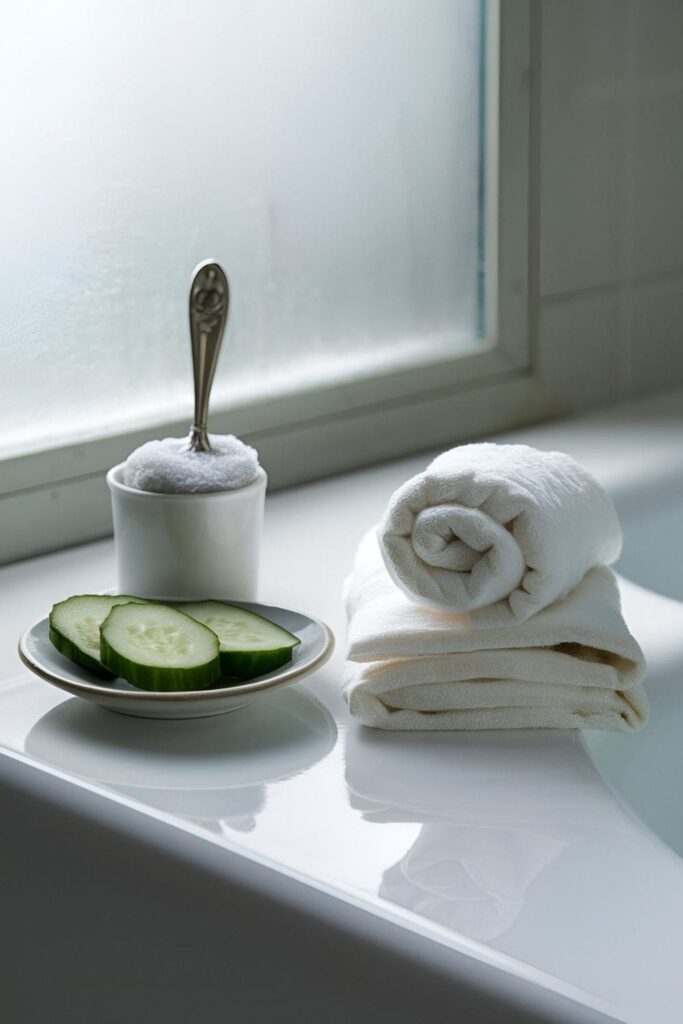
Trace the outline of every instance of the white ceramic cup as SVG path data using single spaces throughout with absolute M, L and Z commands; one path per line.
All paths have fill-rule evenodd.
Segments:
M 255 482 L 237 490 L 206 493 L 172 494 L 149 492 L 130 487 L 123 483 L 124 464 L 109 469 L 106 480 L 111 492 L 119 592 L 142 597 L 175 600 L 255 600 L 257 596 L 261 540 L 267 475 L 261 467 Z

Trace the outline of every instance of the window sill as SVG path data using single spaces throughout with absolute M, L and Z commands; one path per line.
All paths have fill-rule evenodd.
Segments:
M 6 836 L 21 842 L 24 800 L 37 800 L 36 828 L 52 803 L 63 810 L 68 827 L 50 843 L 60 889 L 80 848 L 95 847 L 100 871 L 88 872 L 95 880 L 116 875 L 120 883 L 99 894 L 102 921 L 108 922 L 107 892 L 119 900 L 136 892 L 141 877 L 161 901 L 154 879 L 163 878 L 215 924 L 210 906 L 218 906 L 227 931 L 215 948 L 228 950 L 236 921 L 244 924 L 247 951 L 260 941 L 247 922 L 297 925 L 296 963 L 289 960 L 287 935 L 281 935 L 277 954 L 292 972 L 288 980 L 313 1004 L 336 991 L 330 978 L 321 994 L 302 976 L 328 975 L 315 950 L 339 950 L 351 968 L 341 973 L 347 999 L 370 998 L 361 985 L 363 956 L 393 971 L 407 963 L 424 1010 L 434 995 L 434 971 L 446 979 L 444 992 L 461 1005 L 471 992 L 481 1001 L 489 993 L 522 1010 L 521 1021 L 541 1006 L 548 1019 L 597 1020 L 590 1010 L 617 991 L 632 1008 L 644 1000 L 642 975 L 629 969 L 636 957 L 656 973 L 661 1016 L 650 1003 L 650 1021 L 665 1020 L 679 989 L 678 968 L 669 976 L 664 955 L 655 968 L 650 943 L 675 946 L 683 886 L 680 862 L 618 807 L 573 734 L 554 737 L 552 746 L 506 736 L 502 746 L 482 737 L 396 737 L 357 728 L 347 717 L 339 692 L 344 630 L 340 590 L 361 533 L 378 519 L 392 490 L 427 461 L 423 455 L 275 494 L 267 502 L 262 600 L 309 610 L 331 624 L 340 641 L 335 659 L 309 681 L 217 722 L 234 741 L 216 761 L 229 784 L 226 789 L 144 786 L 153 756 L 136 754 L 156 728 L 183 727 L 181 723 L 139 723 L 81 705 L 18 671 L 14 648 L 18 634 L 66 593 L 107 588 L 114 581 L 113 546 L 110 539 L 0 569 L 0 746 L 0 797 L 17 788 L 23 798 L 5 806 Z M 458 757 L 469 756 L 469 781 L 485 827 L 507 859 L 501 803 L 485 786 L 505 775 L 496 769 L 496 750 L 508 758 L 558 758 L 563 792 L 572 797 L 558 840 L 573 855 L 555 859 L 539 891 L 522 887 L 516 912 L 524 924 L 480 940 L 476 927 L 440 920 L 389 897 L 381 881 L 417 840 L 421 827 L 444 817 L 434 808 Z M 587 417 L 536 427 L 505 438 L 572 451 L 607 484 L 619 500 L 629 487 L 683 467 L 680 445 L 681 393 Z M 610 957 L 615 915 L 623 911 L 623 891 L 617 885 L 612 896 L 599 883 L 629 856 L 646 859 L 667 897 L 647 902 L 656 927 L 630 929 L 629 954 Z M 361 779 L 376 777 L 379 760 L 389 758 L 399 777 L 409 753 L 410 812 L 400 810 L 401 798 L 365 794 Z M 314 759 L 299 763 L 298 726 L 279 734 L 273 720 L 304 721 L 309 713 L 317 717 L 326 740 Z M 529 770 L 516 797 L 535 815 L 543 814 L 538 788 L 545 773 Z M 631 586 L 626 609 L 641 615 L 639 637 L 653 616 L 646 592 Z M 399 986 L 386 987 L 393 1020 L 406 1020 Z M 459 831 L 470 823 L 450 824 L 453 865 L 459 861 Z M 104 987 L 112 959 L 98 957 L 101 965 L 87 963 Z M 43 934 L 41 903 L 32 902 L 31 934 Z M 576 914 L 576 878 L 582 877 L 582 903 L 591 920 Z M 584 951 L 588 940 L 603 966 L 596 976 Z M 548 932 L 547 898 L 551 891 L 557 931 Z M 118 935 L 119 949 L 136 949 L 134 935 Z M 67 722 L 53 711 L 62 704 L 75 706 Z M 253 748 L 237 740 L 245 735 L 261 739 Z M 222 1001 L 231 996 L 218 985 L 210 991 Z M 26 855 L 27 870 L 36 871 L 34 850 Z M 44 862 L 37 874 L 52 878 Z M 233 997 L 240 988 L 232 972 Z M 556 789 L 547 804 L 556 808 Z

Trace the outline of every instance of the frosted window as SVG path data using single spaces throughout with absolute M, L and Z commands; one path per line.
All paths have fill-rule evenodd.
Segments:
M 224 265 L 232 286 L 231 316 L 214 392 L 214 403 L 285 391 L 450 354 L 477 337 L 480 152 L 481 8 L 477 0 L 52 0 L 4 5 L 0 19 L 0 198 L 3 247 L 0 256 L 0 449 L 17 450 L 104 432 L 142 420 L 183 415 L 191 411 L 191 369 L 186 307 L 189 277 L 196 262 L 212 256 Z

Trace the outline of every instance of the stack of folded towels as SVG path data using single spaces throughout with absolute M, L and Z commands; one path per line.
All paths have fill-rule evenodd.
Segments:
M 389 729 L 418 730 L 554 727 L 635 730 L 646 722 L 648 710 L 643 686 L 644 658 L 622 617 L 617 581 L 609 565 L 619 557 L 623 537 L 612 501 L 597 481 L 568 455 L 516 445 L 475 444 L 456 448 L 437 457 L 424 472 L 407 481 L 392 497 L 382 523 L 363 538 L 345 592 L 350 638 L 343 694 L 352 714 L 368 725 Z

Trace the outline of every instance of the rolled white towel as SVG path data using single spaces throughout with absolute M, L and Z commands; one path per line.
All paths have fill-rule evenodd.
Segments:
M 344 679 L 344 696 L 352 714 L 368 725 L 389 729 L 414 730 L 520 728 L 591 728 L 635 730 L 646 722 L 649 707 L 641 682 L 645 667 L 642 652 L 623 621 L 616 578 L 611 570 L 601 567 L 590 570 L 570 595 L 523 623 L 491 623 L 490 609 L 470 614 L 440 612 L 412 602 L 393 583 L 382 562 L 374 529 L 361 541 L 352 575 L 346 584 L 346 603 L 349 620 L 348 657 Z
M 413 599 L 440 609 L 464 612 L 496 605 L 513 621 L 522 621 L 569 593 L 593 566 L 612 564 L 621 553 L 622 535 L 613 503 L 601 485 L 570 456 L 557 452 L 542 452 L 523 445 L 476 444 L 455 448 L 440 455 L 425 470 L 402 485 L 391 498 L 379 532 L 382 554 L 392 578 Z

